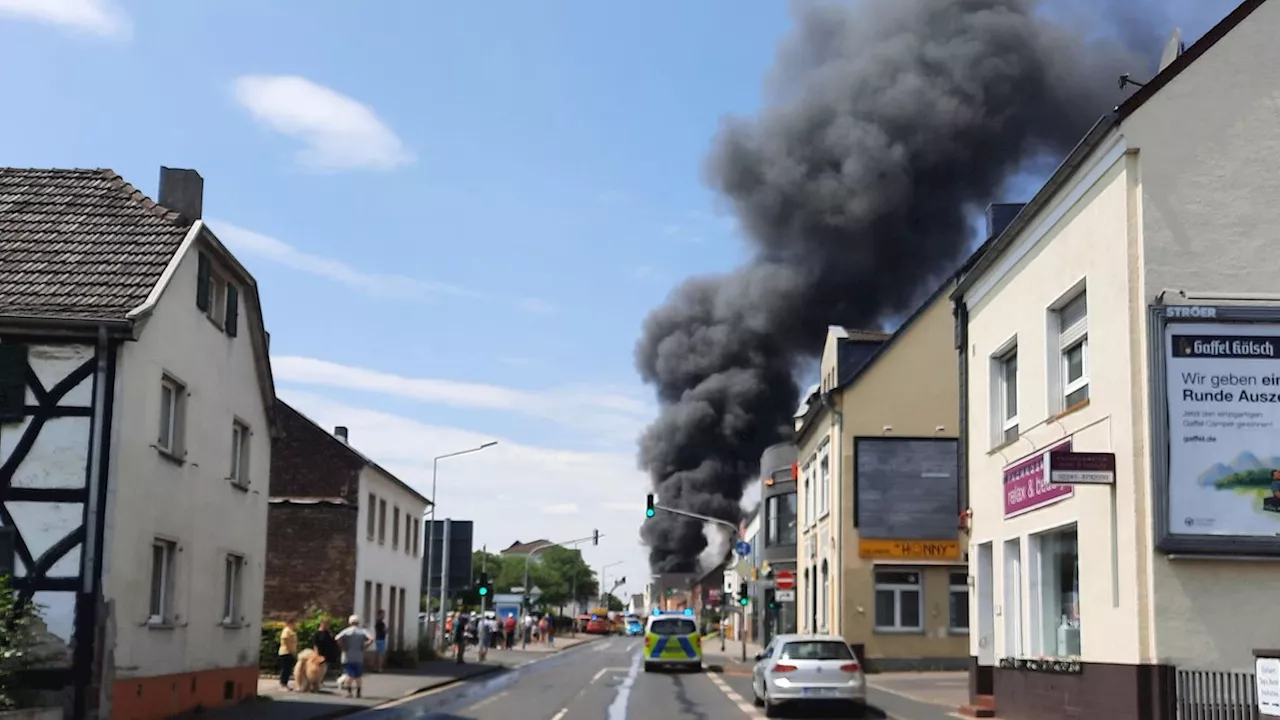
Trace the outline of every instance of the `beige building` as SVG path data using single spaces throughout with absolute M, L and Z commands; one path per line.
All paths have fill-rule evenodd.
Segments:
M 1173 718 L 1177 708 L 1206 708 L 1205 688 L 1217 688 L 1219 706 L 1241 712 L 1254 706 L 1254 649 L 1280 647 L 1280 627 L 1272 619 L 1280 588 L 1280 500 L 1273 498 L 1272 471 L 1280 466 L 1276 385 L 1280 315 L 1275 238 L 1280 225 L 1274 168 L 1280 167 L 1280 131 L 1275 122 L 1280 86 L 1272 69 L 1280 63 L 1280 4 L 1248 1 L 1112 113 L 1103 118 L 1017 218 L 982 250 L 954 293 L 966 404 L 965 431 L 974 577 L 971 694 L 1009 720 Z M 1093 463 L 1091 472 L 1068 472 L 1081 462 Z
M 822 382 L 812 390 L 798 417 L 800 539 L 796 548 L 799 632 L 832 632 L 863 648 L 865 661 L 881 669 L 909 667 L 963 667 L 968 649 L 968 591 L 963 541 L 959 536 L 958 433 L 959 421 L 956 354 L 948 284 L 931 298 L 891 336 L 831 327 L 821 364 Z

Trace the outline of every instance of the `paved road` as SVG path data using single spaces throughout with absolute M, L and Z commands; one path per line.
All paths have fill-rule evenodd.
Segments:
M 688 720 L 744 720 L 764 715 L 750 704 L 750 682 L 740 669 L 700 673 L 643 673 L 640 655 L 642 640 L 622 637 L 602 640 L 543 659 L 534 659 L 524 666 L 481 680 L 408 699 L 395 706 L 375 709 L 350 716 L 353 720 Z M 949 709 L 876 694 L 876 703 L 883 701 L 889 716 L 874 709 L 867 717 L 903 720 L 950 720 Z M 827 713 L 819 717 L 844 717 Z

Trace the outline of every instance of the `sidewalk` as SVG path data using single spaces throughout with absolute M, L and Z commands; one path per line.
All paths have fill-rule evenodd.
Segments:
M 763 650 L 760 646 L 747 641 L 745 649 L 745 663 L 742 659 L 744 650 L 742 642 L 730 639 L 724 640 L 725 650 L 721 652 L 720 647 L 721 640 L 718 635 L 703 637 L 702 644 L 704 666 L 713 669 L 719 668 L 722 672 L 731 673 L 750 672 L 751 667 L 755 664 L 755 655 Z
M 942 706 L 954 709 L 969 703 L 969 680 L 967 672 L 890 672 L 867 675 L 867 686 L 920 702 Z
M 383 673 L 369 672 L 363 677 L 363 698 L 347 698 L 345 691 L 337 690 L 335 680 L 329 678 L 320 693 L 291 692 L 281 689 L 277 677 L 261 677 L 258 684 L 258 699 L 243 704 L 201 712 L 199 718 L 214 720 L 325 720 L 337 718 L 456 682 L 464 681 L 522 665 L 598 638 L 580 635 L 576 638 L 558 638 L 554 647 L 531 644 L 524 651 L 517 646 L 511 651 L 490 651 L 485 662 L 479 662 L 474 649 L 468 652 L 466 663 L 461 665 L 452 660 L 443 659 L 424 662 L 414 669 L 390 669 Z

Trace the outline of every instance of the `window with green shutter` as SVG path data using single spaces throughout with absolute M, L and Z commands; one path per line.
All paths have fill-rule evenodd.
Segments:
M 212 293 L 211 288 L 213 283 L 211 263 L 207 255 L 202 252 L 198 254 L 198 271 L 196 305 L 199 309 L 207 313 L 211 306 Z
M 227 282 L 226 289 L 226 307 L 224 323 L 224 328 L 227 335 L 231 337 L 237 336 L 238 330 L 238 289 L 232 284 Z

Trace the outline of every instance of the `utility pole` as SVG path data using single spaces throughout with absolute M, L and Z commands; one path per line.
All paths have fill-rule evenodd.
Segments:
M 450 550 L 451 520 L 446 518 L 443 523 L 441 576 L 440 577 L 440 619 L 438 625 L 438 647 L 442 650 L 447 647 L 445 643 L 445 622 L 449 593 L 448 585 L 449 579 L 449 560 Z
M 487 544 L 482 547 L 482 577 L 487 571 Z M 487 600 L 488 598 L 487 593 L 481 596 L 481 617 L 483 618 L 484 614 L 487 609 Z

